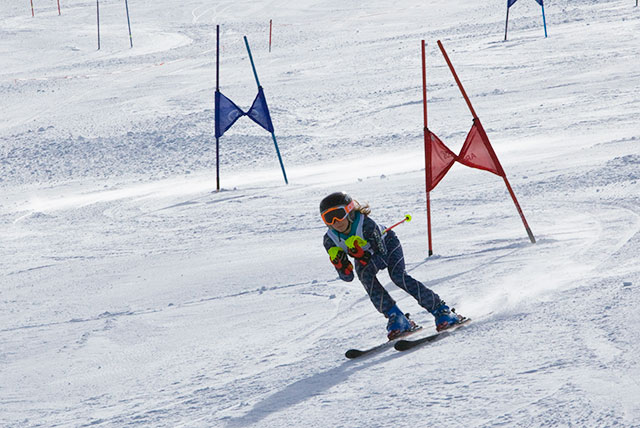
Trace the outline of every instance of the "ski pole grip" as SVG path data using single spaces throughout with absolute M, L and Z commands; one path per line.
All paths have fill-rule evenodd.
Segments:
M 392 229 L 401 224 L 405 222 L 410 222 L 412 218 L 410 214 L 406 214 L 404 218 L 404 219 L 385 229 L 382 233 L 383 235 Z

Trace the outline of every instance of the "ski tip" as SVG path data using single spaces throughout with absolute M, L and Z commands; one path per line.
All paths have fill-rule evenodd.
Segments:
M 394 348 L 399 351 L 404 351 L 410 348 L 410 342 L 409 342 L 406 340 L 399 340 L 394 344 Z
M 441 336 L 442 332 L 438 332 L 428 336 L 418 339 L 413 340 L 409 339 L 397 341 L 394 345 L 394 348 L 399 351 L 406 351 L 424 343 L 431 342 L 437 340 Z
M 349 349 L 345 354 L 346 358 L 351 359 L 353 359 L 361 356 L 365 352 L 355 349 Z

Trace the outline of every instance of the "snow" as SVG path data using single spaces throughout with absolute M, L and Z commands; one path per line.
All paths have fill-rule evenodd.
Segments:
M 549 37 L 545 39 L 538 3 L 521 0 L 510 9 L 509 40 L 504 42 L 505 1 L 459 2 L 436 0 L 391 5 L 386 1 L 225 1 L 210 5 L 193 0 L 129 1 L 134 47 L 130 49 L 123 1 L 101 1 L 101 50 L 97 50 L 94 2 L 83 0 L 57 2 L 36 0 L 34 18 L 27 2 L 3 2 L 0 18 L 0 220 L 0 425 L 6 427 L 109 426 L 192 427 L 393 427 L 397 426 L 528 427 L 640 427 L 640 292 L 640 157 L 639 153 L 640 11 L 632 0 L 557 0 L 544 5 Z M 360 284 L 339 281 L 320 243 L 325 229 L 316 211 L 321 197 L 340 189 L 372 205 L 374 220 L 389 226 L 411 212 L 413 221 L 397 227 L 409 271 L 474 322 L 443 340 L 405 354 L 390 350 L 359 361 L 344 359 L 347 348 L 372 346 L 384 340 L 386 320 L 374 310 Z M 493 144 L 538 242 L 531 244 L 500 177 L 456 164 L 431 194 L 434 255 L 427 258 L 420 40 L 427 40 L 429 128 L 457 153 L 471 125 L 471 116 L 435 43 L 441 39 Z M 222 191 L 216 192 L 213 94 L 215 87 L 215 25 L 221 24 L 221 91 L 246 111 L 258 92 L 242 38 L 248 38 L 269 106 L 290 184 L 285 186 L 270 135 L 244 117 L 220 139 Z M 404 310 L 431 332 L 434 320 L 384 274 L 379 277 Z M 272 53 L 268 52 L 269 19 L 274 25 Z

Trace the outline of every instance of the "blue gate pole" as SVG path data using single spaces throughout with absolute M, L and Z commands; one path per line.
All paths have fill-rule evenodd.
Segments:
M 545 39 L 547 36 L 547 31 L 545 15 L 544 10 L 544 4 L 541 4 L 542 10 L 543 22 L 545 34 Z
M 98 50 L 100 50 L 100 27 L 99 8 L 99 0 L 96 0 L 97 9 L 97 32 L 98 46 Z
M 127 17 L 128 26 L 130 41 L 130 47 L 133 48 L 132 36 L 131 29 L 129 14 L 128 4 L 128 0 L 125 0 L 126 13 Z
M 259 90 L 262 89 L 258 77 L 250 49 L 247 38 L 248 37 L 244 36 L 245 43 L 251 63 L 256 82 Z M 278 146 L 276 138 L 274 132 L 271 132 L 277 154 L 284 178 L 286 184 L 288 184 L 288 181 L 283 163 Z
M 216 188 L 219 193 L 220 189 L 220 169 L 219 146 L 219 137 L 217 131 L 218 126 L 219 122 L 219 104 L 218 99 L 219 95 L 219 66 L 220 60 L 219 56 L 220 44 L 219 42 L 220 38 L 220 26 L 216 24 L 216 88 L 214 106 L 215 104 L 215 125 L 216 151 Z
M 506 16 L 505 27 L 505 36 L 504 40 L 507 41 L 508 24 L 509 14 L 509 6 L 507 6 Z

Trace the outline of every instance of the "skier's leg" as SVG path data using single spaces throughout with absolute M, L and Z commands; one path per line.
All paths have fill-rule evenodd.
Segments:
M 406 273 L 403 251 L 399 240 L 393 231 L 389 231 L 385 237 L 385 242 L 388 252 L 388 269 L 390 277 L 395 284 L 406 291 L 415 298 L 422 307 L 431 312 L 440 304 L 441 300 L 439 296 L 423 284 Z
M 377 270 L 373 264 L 369 264 L 364 267 L 357 263 L 355 263 L 355 269 L 357 274 L 373 304 L 379 312 L 386 315 L 395 305 L 395 301 L 393 299 L 379 281 L 376 276 Z
M 411 330 L 416 327 L 415 323 L 409 320 L 397 306 L 395 302 L 384 287 L 380 283 L 376 277 L 377 269 L 373 263 L 370 263 L 364 267 L 356 262 L 356 272 L 376 309 L 388 319 L 387 326 L 387 337 L 391 340 L 397 337 L 403 333 Z

